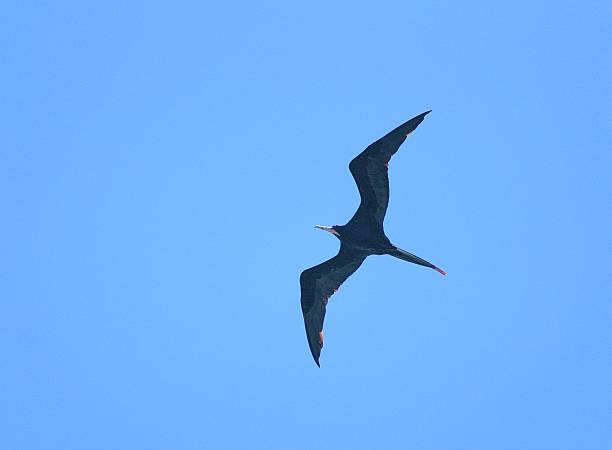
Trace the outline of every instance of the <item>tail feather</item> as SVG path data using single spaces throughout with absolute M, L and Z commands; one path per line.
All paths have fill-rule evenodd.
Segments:
M 395 247 L 388 252 L 389 256 L 390 255 L 409 262 L 423 266 L 431 268 L 437 271 L 443 275 L 446 275 L 446 272 L 436 266 L 425 260 L 419 257 L 399 248 Z

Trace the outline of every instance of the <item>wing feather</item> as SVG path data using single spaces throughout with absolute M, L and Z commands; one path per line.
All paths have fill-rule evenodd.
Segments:
M 361 201 L 358 209 L 347 225 L 359 225 L 363 227 L 382 227 L 389 200 L 389 189 L 388 164 L 391 158 L 397 151 L 408 135 L 416 129 L 430 110 L 411 119 L 390 132 L 380 139 L 370 145 L 349 163 L 349 169 L 354 178 L 360 193 Z
M 300 277 L 301 293 L 301 304 L 309 347 L 315 361 L 319 366 L 319 359 L 323 342 L 323 324 L 328 300 L 348 277 L 356 271 L 366 258 L 367 254 L 363 253 L 341 246 L 339 253 L 332 258 L 318 265 L 303 271 Z

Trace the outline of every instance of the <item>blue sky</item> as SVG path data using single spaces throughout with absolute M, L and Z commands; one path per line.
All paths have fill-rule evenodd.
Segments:
M 600 449 L 612 447 L 610 292 L 612 43 L 610 2 L 405 2 L 288 4 L 284 2 L 37 2 L 7 3 L 0 19 L 1 88 L 0 221 L 0 440 L 6 449 Z M 388 257 L 371 257 L 330 301 L 326 322 L 326 344 L 318 370 L 308 352 L 299 304 L 299 272 L 337 253 L 338 240 L 313 228 L 313 224 L 343 224 L 360 201 L 347 166 L 352 157 L 398 124 L 428 109 L 434 110 L 393 159 L 386 232 L 394 243 L 446 269 L 447 276 Z

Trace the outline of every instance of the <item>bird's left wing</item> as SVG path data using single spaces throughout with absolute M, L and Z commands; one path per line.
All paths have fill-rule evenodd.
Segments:
M 317 365 L 319 365 L 319 358 L 323 344 L 323 324 L 328 300 L 346 279 L 357 270 L 366 258 L 368 254 L 349 249 L 342 245 L 338 254 L 332 258 L 318 265 L 303 271 L 300 277 L 301 293 L 301 304 L 309 346 L 313 357 Z
M 389 200 L 389 189 L 388 164 L 391 158 L 397 151 L 408 135 L 414 131 L 430 111 L 428 111 L 411 119 L 393 130 L 375 142 L 371 144 L 361 153 L 350 162 L 349 167 L 359 190 L 361 201 L 359 207 L 347 225 L 373 225 L 377 227 L 382 227 Z

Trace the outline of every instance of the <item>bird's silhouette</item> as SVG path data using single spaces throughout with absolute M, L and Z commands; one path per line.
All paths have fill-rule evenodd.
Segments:
M 346 225 L 316 226 L 335 235 L 341 242 L 340 250 L 336 256 L 318 265 L 303 271 L 300 277 L 301 293 L 301 304 L 309 346 L 315 362 L 319 366 L 319 359 L 323 343 L 323 324 L 328 300 L 348 277 L 355 272 L 369 255 L 390 255 L 420 265 L 431 268 L 446 276 L 443 270 L 423 259 L 393 245 L 385 234 L 383 223 L 389 199 L 388 163 L 410 133 L 414 131 L 430 110 L 409 120 L 369 146 L 349 163 L 349 167 L 359 190 L 361 201 L 357 211 Z

